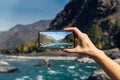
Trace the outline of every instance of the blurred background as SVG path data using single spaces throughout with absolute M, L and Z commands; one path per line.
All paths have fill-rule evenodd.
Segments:
M 62 28 L 70 26 L 74 26 L 80 29 L 82 32 L 87 33 L 90 38 L 97 48 L 102 49 L 107 53 L 109 53 L 110 54 L 106 54 L 113 59 L 118 59 L 120 58 L 119 51 L 117 47 L 118 47 L 117 43 L 120 43 L 116 38 L 114 39 L 115 34 L 120 30 L 120 0 L 0 0 L 0 47 L 0 51 L 1 55 L 33 55 L 37 53 L 41 53 L 38 55 L 49 55 L 49 52 L 56 51 L 60 51 L 62 50 L 48 49 L 38 49 L 38 31 L 57 30 L 62 30 Z M 97 66 L 91 68 L 93 69 L 90 74 L 84 73 L 88 75 L 83 78 L 82 77 L 78 77 L 74 80 L 84 80 L 88 78 L 92 72 L 94 70 L 99 68 L 97 64 Z M 62 56 L 65 56 L 69 54 L 67 54 L 62 54 Z M 41 54 L 45 52 L 48 52 L 47 54 Z M 103 78 L 106 80 L 109 78 Z M 57 52 L 56 53 L 55 55 L 58 55 Z M 79 56 L 80 58 L 84 56 Z M 42 80 L 41 78 L 40 76 L 40 80 Z M 48 41 L 48 39 L 45 40 Z M 71 68 L 74 69 L 74 67 Z M 58 80 L 60 79 L 55 79 Z

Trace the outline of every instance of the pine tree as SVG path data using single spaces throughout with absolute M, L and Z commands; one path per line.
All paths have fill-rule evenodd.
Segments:
M 90 29 L 88 33 L 89 36 L 92 41 L 95 45 L 95 46 L 99 48 L 103 48 L 103 45 L 101 40 L 103 36 L 103 33 L 101 28 L 97 25 L 93 25 Z

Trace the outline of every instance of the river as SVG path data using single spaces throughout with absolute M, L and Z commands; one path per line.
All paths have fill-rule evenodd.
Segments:
M 20 70 L 12 73 L 0 73 L 0 80 L 86 80 L 91 74 L 94 70 L 99 69 L 99 67 L 96 63 L 88 64 L 77 62 L 73 60 L 50 60 L 50 61 L 52 64 L 52 66 L 48 67 L 47 66 L 35 67 L 33 66 L 39 62 L 43 63 L 43 60 L 39 59 L 33 59 L 35 60 L 21 61 L 16 60 L 14 61 L 8 61 L 9 64 L 18 68 Z M 0 57 L 1 61 L 3 59 L 9 59 L 5 57 Z

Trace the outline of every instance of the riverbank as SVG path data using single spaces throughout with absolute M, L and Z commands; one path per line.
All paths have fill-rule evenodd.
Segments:
M 13 58 L 10 60 L 14 59 L 21 60 L 29 60 L 40 59 L 47 60 L 45 59 L 50 60 L 76 60 L 78 58 L 76 57 L 63 56 L 56 56 L 58 57 L 54 56 L 31 56 L 33 57 L 29 56 L 6 56 L 4 57 Z M 6 58 L 5 60 L 7 60 Z
M 48 52 L 34 53 L 19 53 L 16 55 L 5 55 L 1 54 L 0 56 L 4 56 L 10 58 L 8 61 L 20 60 L 23 61 L 35 59 L 40 59 L 47 60 L 45 59 L 52 60 L 74 60 L 78 61 L 82 63 L 95 63 L 95 61 L 91 58 L 87 56 L 73 53 L 73 54 L 66 53 L 61 51 L 55 51 L 57 52 L 53 51 L 55 52 Z M 120 54 L 117 53 L 120 53 L 120 51 L 116 48 L 113 49 L 105 50 L 104 51 L 110 58 L 115 59 L 120 58 Z
M 19 61 L 19 60 L 23 61 L 36 59 L 40 59 L 47 60 L 45 59 L 52 60 L 76 60 L 78 55 L 79 54 L 69 54 L 61 51 L 58 51 L 54 52 L 48 52 L 34 53 L 19 53 L 16 55 L 5 55 L 1 54 L 0 56 L 4 56 L 9 58 L 11 59 L 4 59 L 7 61 L 12 61 L 16 60 Z

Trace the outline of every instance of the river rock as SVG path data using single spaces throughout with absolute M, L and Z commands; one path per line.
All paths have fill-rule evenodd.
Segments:
M 119 64 L 120 64 L 120 58 L 119 59 L 115 59 L 113 60 Z
M 107 75 L 102 69 L 100 69 L 95 71 L 92 73 L 92 75 L 86 80 L 111 80 Z
M 53 65 L 51 64 L 53 63 L 49 62 L 49 60 L 45 59 L 47 60 L 45 60 L 42 62 L 40 62 L 33 66 L 35 67 L 39 66 L 37 67 L 46 66 L 48 67 Z
M 84 63 L 95 63 L 95 62 L 92 58 L 88 57 L 84 57 L 76 60 L 79 62 Z
M 110 79 L 105 72 L 101 69 L 94 71 L 88 79 L 89 80 L 110 80 Z M 114 59 L 114 61 L 118 63 L 119 65 L 120 63 L 120 59 Z
M 120 50 L 117 48 L 113 48 L 115 49 L 104 50 L 104 51 L 111 59 L 115 59 L 120 58 Z
M 9 63 L 4 61 L 0 61 L 0 73 L 4 73 L 17 71 L 19 69 L 15 67 L 10 65 Z
M 2 73 L 13 72 L 18 70 L 19 69 L 13 66 L 7 65 L 0 65 L 0 73 Z

